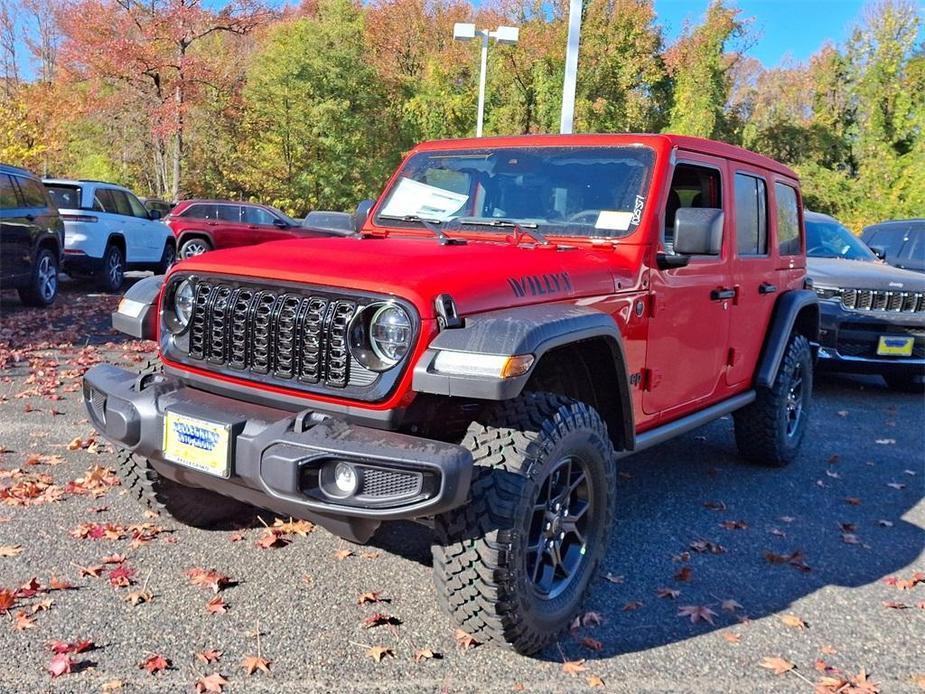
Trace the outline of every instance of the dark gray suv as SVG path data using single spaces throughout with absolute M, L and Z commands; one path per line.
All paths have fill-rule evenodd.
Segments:
M 0 164 L 0 287 L 16 287 L 23 304 L 42 307 L 53 303 L 58 293 L 58 274 L 64 242 L 64 226 L 58 211 L 38 177 L 21 168 Z
M 818 368 L 839 371 L 881 374 L 890 387 L 905 390 L 920 387 L 917 382 L 925 372 L 925 275 L 894 267 L 883 262 L 857 237 L 832 217 L 808 211 L 805 215 L 807 247 L 807 269 L 819 299 L 821 322 Z

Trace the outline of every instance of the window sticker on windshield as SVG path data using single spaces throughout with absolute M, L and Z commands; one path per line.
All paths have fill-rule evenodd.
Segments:
M 632 214 L 632 224 L 636 227 L 640 223 L 645 201 L 645 197 L 637 194 L 635 199 L 634 210 Z
M 633 218 L 633 213 L 625 211 L 601 210 L 595 223 L 595 228 L 600 229 L 620 231 L 624 231 L 628 230 Z
M 381 214 L 400 216 L 415 215 L 422 217 L 445 220 L 450 219 L 465 203 L 468 199 L 468 195 L 460 194 L 403 177 L 393 189 L 392 193 L 385 207 L 381 210 Z

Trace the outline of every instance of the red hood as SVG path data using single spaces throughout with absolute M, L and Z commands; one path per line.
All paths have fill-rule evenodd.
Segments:
M 423 318 L 433 318 L 433 301 L 440 293 L 450 293 L 462 315 L 504 307 L 577 297 L 611 294 L 615 289 L 613 250 L 580 248 L 559 250 L 503 243 L 473 242 L 463 245 L 439 245 L 437 239 L 392 238 L 325 238 L 284 241 L 212 252 L 180 262 L 174 269 L 287 281 L 397 295 L 412 301 L 418 308 Z M 620 276 L 625 281 L 632 281 L 628 263 Z

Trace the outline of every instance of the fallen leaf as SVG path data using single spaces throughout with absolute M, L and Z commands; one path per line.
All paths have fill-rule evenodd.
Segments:
M 594 611 L 588 611 L 581 616 L 581 624 L 586 627 L 592 626 L 597 626 L 603 624 L 605 620 L 601 613 Z
M 634 611 L 639 609 L 643 607 L 644 603 L 637 601 L 629 601 L 624 604 L 622 611 Z
M 615 575 L 609 572 L 603 577 L 609 582 L 613 584 L 623 584 L 625 577 L 622 575 Z
M 123 564 L 108 572 L 108 579 L 113 587 L 127 587 L 133 584 L 134 582 L 133 578 L 135 574 L 135 570 Z
M 801 618 L 795 615 L 789 614 L 781 616 L 780 620 L 789 627 L 804 631 L 807 627 L 807 623 Z
M 689 582 L 691 579 L 693 573 L 693 569 L 689 566 L 685 566 L 680 569 L 674 576 L 674 580 L 681 582 Z
M 73 666 L 77 663 L 66 653 L 58 653 L 51 661 L 47 667 L 48 671 L 53 679 L 64 674 L 71 673 Z
M 723 639 L 732 644 L 736 645 L 740 643 L 741 639 L 740 634 L 733 632 L 725 632 L 725 631 L 721 634 Z
M 759 666 L 771 670 L 776 674 L 779 675 L 783 674 L 797 667 L 792 663 L 778 656 L 771 657 L 767 656 L 760 661 Z
M 728 508 L 725 503 L 721 501 L 708 501 L 703 504 L 705 508 L 715 511 L 724 511 Z
M 882 519 L 878 521 L 878 525 L 882 527 L 888 528 L 893 527 L 894 523 L 891 521 Z
M 335 552 L 335 558 L 338 560 L 342 560 L 353 555 L 352 551 L 348 549 L 340 549 Z
M 891 482 L 886 485 L 887 486 L 897 490 L 901 490 L 906 488 L 906 484 L 894 482 Z
M 687 605 L 679 608 L 677 616 L 682 617 L 689 617 L 692 623 L 696 623 L 702 620 L 714 625 L 713 617 L 718 616 L 715 612 L 707 606 Z
M 195 683 L 195 690 L 200 693 L 206 692 L 214 694 L 221 694 L 223 687 L 228 684 L 228 680 L 218 673 L 214 673 L 210 675 L 198 678 Z
M 593 674 L 586 677 L 586 682 L 588 686 L 592 688 L 603 687 L 605 686 L 605 681 L 598 676 Z
M 857 506 L 861 505 L 861 499 L 857 497 L 845 497 L 845 501 L 850 505 Z
M 657 588 L 656 593 L 657 597 L 661 598 L 670 599 L 674 599 L 678 597 L 680 593 L 680 591 L 676 589 L 666 588 L 668 587 Z
M 226 611 L 228 606 L 224 601 L 221 596 L 216 595 L 206 603 L 206 609 L 209 614 L 224 614 Z
M 394 653 L 391 648 L 379 645 L 371 647 L 367 650 L 366 654 L 372 658 L 378 663 L 385 657 L 394 657 Z
M 603 651 L 603 645 L 601 641 L 589 637 L 585 637 L 580 641 L 581 645 L 593 651 L 598 652 Z
M 586 670 L 585 663 L 585 659 L 579 659 L 581 660 L 563 662 L 562 667 L 562 672 L 573 677 Z
M 133 606 L 136 606 L 140 604 L 149 602 L 153 600 L 153 594 L 145 590 L 135 591 L 128 594 L 123 598 L 124 601 L 129 603 Z
M 207 649 L 196 653 L 196 658 L 204 663 L 209 664 L 216 662 L 221 658 L 223 651 L 212 649 Z
M 739 610 L 744 609 L 742 605 L 733 599 L 722 600 L 721 608 L 723 611 L 732 612 Z
M 21 545 L 0 545 L 0 558 L 9 558 L 18 556 L 23 551 Z
M 391 625 L 398 625 L 401 623 L 399 619 L 387 614 L 377 612 L 363 620 L 362 625 L 367 629 L 382 625 L 390 624 Z
M 254 544 L 261 549 L 280 548 L 284 547 L 292 541 L 285 537 L 282 532 L 274 528 L 267 528 Z
M 306 520 L 294 520 L 291 518 L 287 521 L 283 521 L 277 517 L 272 527 L 286 534 L 294 534 L 304 537 L 314 529 L 314 525 L 310 522 Z
M 420 662 L 420 661 L 434 658 L 436 654 L 431 649 L 427 648 L 420 648 L 415 650 L 413 654 L 413 658 L 415 662 Z
M 699 553 L 722 554 L 726 552 L 725 548 L 720 545 L 708 540 L 700 539 L 690 543 L 690 548 Z
M 194 568 L 187 570 L 186 574 L 193 586 L 208 587 L 215 593 L 217 593 L 232 583 L 230 578 L 214 570 L 208 570 L 200 568 Z
M 721 527 L 728 530 L 739 530 L 746 529 L 749 527 L 745 521 L 737 520 L 725 520 L 720 523 Z
M 36 628 L 37 626 L 34 618 L 29 616 L 25 611 L 19 610 L 13 618 L 13 623 L 12 627 L 14 630 L 21 631 L 32 628 Z
M 152 654 L 146 658 L 139 664 L 139 668 L 146 670 L 148 673 L 153 675 L 171 667 L 171 661 L 162 655 L 158 654 Z
M 357 599 L 357 604 L 360 605 L 367 603 L 388 602 L 390 601 L 381 597 L 381 592 L 377 591 L 363 592 Z
M 479 642 L 474 637 L 463 630 L 457 628 L 454 633 L 454 638 L 458 647 L 465 650 L 478 646 Z
M 247 675 L 251 675 L 258 670 L 269 674 L 271 661 L 259 656 L 245 656 L 242 661 L 241 666 Z
M 896 442 L 896 440 L 892 438 L 885 438 L 881 439 L 875 439 L 875 443 L 879 445 L 894 445 Z
M 102 685 L 101 690 L 102 693 L 105 694 L 123 689 L 124 685 L 123 681 L 118 679 L 114 679 L 106 682 Z

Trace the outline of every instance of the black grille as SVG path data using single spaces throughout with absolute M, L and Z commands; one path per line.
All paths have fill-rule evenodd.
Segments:
M 839 328 L 836 349 L 842 356 L 881 358 L 885 358 L 877 354 L 880 335 L 908 336 L 914 338 L 912 358 L 921 359 L 925 358 L 925 331 L 898 326 L 849 322 L 844 324 Z
M 911 292 L 858 289 L 843 289 L 841 293 L 843 306 L 848 309 L 863 311 L 918 312 L 925 312 L 925 295 L 921 292 Z
M 400 497 L 413 495 L 419 493 L 422 479 L 420 473 L 413 473 L 372 468 L 363 468 L 362 486 L 358 494 L 365 497 Z
M 348 325 L 357 308 L 356 301 L 340 297 L 311 294 L 304 292 L 236 285 L 218 281 L 202 280 L 197 284 L 189 333 L 189 355 L 192 359 L 223 366 L 237 371 L 335 388 L 343 388 L 351 383 L 351 370 L 357 369 L 357 382 L 370 382 L 369 373 L 350 358 L 347 342 Z

